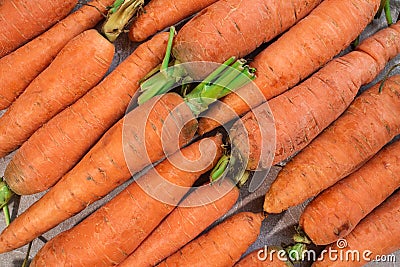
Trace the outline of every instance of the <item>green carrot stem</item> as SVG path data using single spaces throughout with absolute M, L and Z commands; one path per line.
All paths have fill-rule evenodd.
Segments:
M 249 171 L 245 171 L 242 176 L 239 180 L 238 182 L 238 186 L 239 188 L 243 186 L 248 180 L 250 176 L 250 172 Z
M 27 267 L 28 265 L 29 257 L 32 245 L 32 241 L 31 241 L 28 246 L 27 252 L 25 256 L 24 260 L 21 267 Z
M 132 18 L 144 4 L 144 0 L 116 0 L 109 10 L 106 20 L 102 27 L 102 31 L 109 41 L 114 42 Z
M 252 69 L 245 66 L 246 67 L 242 70 L 241 75 L 238 76 L 229 83 L 227 87 L 223 88 L 223 91 L 222 89 L 220 98 L 221 97 L 225 96 L 232 92 L 242 87 L 247 84 L 251 81 L 255 79 L 255 73 L 254 75 L 255 70 Z
M 307 245 L 300 243 L 298 243 L 292 246 L 288 246 L 285 250 L 286 251 L 289 258 L 292 262 L 296 262 L 304 260 L 303 259 L 304 252 L 307 250 Z
M 3 181 L 1 181 L 0 184 L 0 208 L 6 207 L 8 202 L 14 194 L 9 188 L 5 182 Z
M 380 18 L 385 5 L 387 0 L 381 0 L 379 8 L 374 18 L 377 19 L 379 19 Z
M 213 182 L 214 182 L 221 178 L 227 167 L 230 159 L 230 157 L 226 155 L 223 155 L 219 160 L 218 162 L 212 171 L 210 175 L 210 181 Z
M 353 50 L 359 45 L 360 41 L 360 34 L 351 44 L 351 46 Z
M 5 219 L 6 226 L 8 226 L 9 225 L 11 221 L 9 209 L 8 205 L 6 205 L 2 207 Z
M 393 24 L 393 20 L 392 18 L 390 4 L 390 0 L 386 0 L 385 2 L 384 9 L 387 22 L 389 26 Z
M 231 65 L 236 59 L 235 57 L 231 57 L 220 66 L 213 72 L 207 77 L 198 85 L 192 90 L 192 94 L 198 94 L 203 91 L 204 86 L 205 86 L 213 82 L 221 73 L 227 69 L 227 67 Z
M 176 32 L 175 27 L 171 26 L 170 29 L 168 42 L 166 50 L 166 53 L 161 66 L 160 71 L 162 72 L 167 70 L 168 68 L 171 56 L 172 46 L 174 37 Z
M 387 79 L 393 71 L 395 68 L 400 67 L 400 63 L 396 64 L 392 66 L 384 77 L 379 87 L 379 93 L 381 93 L 385 84 L 385 83 Z
M 164 80 L 158 79 L 154 84 L 153 82 L 153 86 L 146 86 L 146 89 L 143 89 L 144 92 L 138 97 L 138 104 L 141 105 L 143 104 L 155 96 L 160 95 L 172 88 L 172 87 L 175 83 L 175 81 L 171 79 L 170 80 L 166 79 Z

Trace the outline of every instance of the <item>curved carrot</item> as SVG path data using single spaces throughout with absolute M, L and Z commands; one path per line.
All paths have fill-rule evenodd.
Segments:
M 384 149 L 357 171 L 325 191 L 315 199 L 307 206 L 300 219 L 300 225 L 315 244 L 320 245 L 326 245 L 334 242 L 350 233 L 362 219 L 387 198 L 400 186 L 400 142 L 397 142 Z
M 233 119 L 235 114 L 240 115 L 287 90 L 308 76 L 330 60 L 337 54 L 348 46 L 362 31 L 373 18 L 380 5 L 380 0 L 370 0 L 325 0 L 306 17 L 290 29 L 253 59 L 251 66 L 257 69 L 257 77 L 254 81 L 258 88 L 251 86 L 244 87 L 222 99 L 219 103 L 210 108 L 204 116 L 208 117 L 200 120 L 198 133 L 203 134 Z M 226 106 L 230 107 L 235 112 L 226 112 Z M 260 96 L 260 90 L 264 97 Z
M 277 251 L 276 253 L 271 253 L 270 249 L 267 252 L 263 251 L 260 254 L 260 250 L 255 250 L 246 256 L 242 259 L 236 264 L 235 263 L 234 267 L 261 267 L 265 266 L 272 267 L 285 267 L 292 266 L 289 261 L 283 261 L 279 259 Z M 264 254 L 267 253 L 267 255 Z
M 138 89 L 140 80 L 160 63 L 164 54 L 168 37 L 168 33 L 162 33 L 140 46 L 123 62 L 100 83 L 75 103 L 57 115 L 32 135 L 28 141 L 24 143 L 14 156 L 7 167 L 4 175 L 7 182 L 14 192 L 23 195 L 36 193 L 47 189 L 59 180 L 65 173 L 69 171 L 101 136 L 110 127 L 123 116 L 133 96 Z
M 139 246 L 139 245 L 161 221 L 168 214 L 174 209 L 174 205 L 165 203 L 148 194 L 143 186 L 151 186 L 158 184 L 157 192 L 168 192 L 177 204 L 201 174 L 209 170 L 220 156 L 222 152 L 222 139 L 220 136 L 199 141 L 181 150 L 181 154 L 192 163 L 192 168 L 199 171 L 187 171 L 176 166 L 172 163 L 181 157 L 177 154 L 173 155 L 139 178 L 140 184 L 134 182 L 109 202 L 73 228 L 57 236 L 48 242 L 36 255 L 30 266 L 53 266 L 57 265 L 84 266 L 112 266 L 122 261 Z M 215 157 L 205 169 L 203 157 Z M 178 190 L 173 186 L 185 187 Z M 204 141 L 210 142 L 205 145 Z M 159 181 L 168 181 L 163 183 Z
M 47 69 L 31 83 L 24 93 L 17 99 L 0 119 L 0 158 L 17 148 L 25 141 L 41 126 L 58 113 L 78 99 L 100 81 L 105 74 L 111 64 L 114 53 L 114 46 L 110 43 L 94 30 L 89 30 L 76 37 L 67 44 Z
M 6 56 L 0 59 L 0 109 L 5 109 L 22 93 L 29 84 L 35 78 L 47 67 L 60 51 L 70 40 L 84 31 L 93 27 L 101 20 L 102 16 L 101 12 L 105 12 L 107 6 L 113 3 L 113 0 L 94 0 L 88 3 L 91 5 L 85 5 L 78 10 L 59 22 L 43 34 Z M 45 5 L 50 6 L 54 1 Z
M 154 266 L 162 260 L 174 253 L 197 236 L 215 221 L 226 213 L 235 203 L 239 196 L 239 188 L 233 187 L 231 181 L 224 179 L 221 183 L 219 182 L 201 187 L 189 195 L 146 239 L 128 258 L 119 265 L 121 267 L 136 266 L 134 267 Z M 209 203 L 204 203 L 204 201 L 214 199 L 217 194 L 220 195 L 225 192 L 228 192 L 220 198 Z
M 197 12 L 217 1 L 218 0 L 197 0 L 193 1 L 177 0 L 170 1 L 168 0 L 152 0 L 144 8 L 143 12 L 135 19 L 130 28 L 129 37 L 133 42 L 140 42 L 146 40 L 148 37 L 165 28 L 172 25 Z
M 259 136 L 260 127 L 267 128 L 262 120 L 258 121 L 254 114 L 262 114 L 262 111 L 269 111 L 273 114 L 276 132 L 276 146 L 273 164 L 278 163 L 304 148 L 320 133 L 342 114 L 351 103 L 362 85 L 368 84 L 381 72 L 389 61 L 400 53 L 400 22 L 380 31 L 362 42 L 355 51 L 333 60 L 320 70 L 302 83 L 281 95 L 276 97 L 245 115 L 240 122 L 245 126 L 239 131 L 233 131 L 231 136 L 238 148 L 246 154 L 249 159 L 247 168 L 253 170 L 267 168 L 270 163 L 270 158 L 262 156 L 263 150 L 262 142 L 267 141 Z M 240 147 L 243 143 L 234 140 L 247 135 L 249 139 L 248 154 L 247 147 Z M 244 129 L 248 132 L 243 133 Z
M 385 202 L 365 218 L 361 222 L 346 238 L 346 243 L 348 245 L 344 248 L 339 248 L 337 244 L 331 245 L 325 249 L 327 251 L 331 249 L 334 249 L 345 255 L 341 258 L 339 257 L 335 260 L 330 259 L 327 252 L 322 260 L 317 261 L 311 266 L 316 267 L 330 266 L 328 267 L 337 267 L 341 266 L 346 267 L 353 267 L 362 266 L 373 260 L 378 256 L 383 256 L 400 249 L 400 193 L 397 192 Z M 352 260 L 351 251 L 358 251 L 360 256 L 360 260 Z M 369 251 L 372 253 L 364 253 Z
M 242 212 L 231 217 L 226 220 L 212 229 L 207 233 L 201 236 L 189 243 L 180 250 L 166 259 L 156 266 L 162 267 L 165 266 L 177 266 L 181 267 L 188 266 L 233 266 L 240 258 L 243 253 L 249 248 L 251 244 L 255 242 L 260 232 L 261 224 L 264 217 L 259 214 L 255 214 L 250 212 Z
M 221 63 L 233 56 L 239 58 L 245 56 L 257 48 L 261 44 L 270 40 L 287 29 L 309 13 L 312 9 L 320 3 L 320 0 L 296 0 L 292 1 L 266 0 L 220 0 L 202 11 L 182 28 L 177 35 L 173 50 L 175 57 L 181 62 L 204 61 L 209 61 Z
M 13 221 L 0 235 L 0 253 L 12 250 L 25 244 L 82 210 L 92 203 L 108 193 L 131 177 L 131 173 L 135 173 L 141 170 L 146 166 L 163 158 L 166 154 L 170 154 L 191 140 L 196 130 L 196 122 L 193 118 L 191 110 L 184 104 L 183 100 L 179 95 L 171 93 L 163 96 L 154 98 L 142 106 L 140 106 L 129 113 L 109 130 L 102 137 L 76 166 L 70 171 L 38 201 Z M 178 129 L 182 129 L 177 138 Z M 172 147 L 164 147 L 172 143 Z
M 0 57 L 2 57 L 15 49 L 32 38 L 43 32 L 59 20 L 66 16 L 73 8 L 77 4 L 77 0 L 58 0 L 52 1 L 30 0 L 1 0 L 0 17 L 0 32 L 2 33 L 0 36 Z
M 379 151 L 382 147 L 400 133 L 400 74 L 387 80 L 382 93 L 379 93 L 379 84 L 369 89 L 356 99 L 341 117 L 329 127 L 286 165 L 279 174 L 267 193 L 263 209 L 269 213 L 278 213 L 290 207 L 301 203 L 310 197 L 314 196 L 356 170 Z

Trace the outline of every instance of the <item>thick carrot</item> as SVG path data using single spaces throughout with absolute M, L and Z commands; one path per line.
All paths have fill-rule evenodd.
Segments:
M 17 148 L 25 141 L 40 127 L 50 119 L 66 107 L 74 102 L 99 82 L 105 74 L 111 64 L 114 53 L 114 46 L 94 30 L 89 30 L 76 37 L 67 44 L 47 69 L 40 74 L 29 86 L 26 90 L 10 107 L 0 119 L 0 158 Z
M 150 36 L 163 29 L 174 24 L 195 13 L 203 9 L 218 0 L 197 0 L 193 1 L 177 0 L 170 1 L 166 0 L 152 0 L 144 7 L 144 11 L 135 19 L 130 28 L 129 37 L 133 42 L 140 42 L 145 40 Z
M 261 44 L 270 40 L 287 29 L 310 12 L 316 6 L 320 3 L 320 0 L 296 0 L 292 1 L 264 0 L 220 0 L 202 11 L 182 28 L 177 35 L 173 50 L 175 57 L 181 62 L 204 61 L 209 61 L 221 63 L 232 56 L 241 57 L 245 56 L 257 48 Z
M 329 258 L 328 253 L 325 253 L 325 257 L 320 261 L 316 261 L 312 266 L 319 267 L 327 266 L 332 267 L 337 267 L 341 266 L 346 267 L 351 267 L 362 266 L 373 260 L 378 256 L 383 256 L 400 249 L 400 193 L 397 192 L 385 202 L 365 218 L 361 222 L 346 238 L 346 248 L 340 248 L 338 247 L 344 244 L 334 244 L 326 248 L 326 251 L 334 249 L 345 255 L 343 257 L 339 257 L 335 260 Z M 358 251 L 360 256 L 360 260 L 352 260 L 351 251 Z
M 73 38 L 86 30 L 94 27 L 103 17 L 101 13 L 106 11 L 106 7 L 114 2 L 113 0 L 94 0 L 89 3 L 90 5 L 85 5 L 78 10 L 59 22 L 50 29 L 38 37 L 6 56 L 0 59 L 0 109 L 5 109 L 22 93 L 32 80 L 38 76 L 51 62 L 65 45 Z M 45 5 L 49 7 L 52 2 Z
M 242 88 L 235 93 L 228 95 L 206 113 L 207 117 L 199 122 L 199 133 L 203 134 L 233 119 L 233 114 L 240 115 L 244 113 L 292 87 L 318 69 L 351 43 L 362 31 L 372 19 L 380 4 L 380 0 L 325 0 L 306 17 L 285 33 L 277 40 L 256 56 L 251 66 L 257 68 L 257 77 L 254 81 L 256 86 L 247 86 Z M 234 112 L 226 112 L 226 106 L 230 107 Z
M 134 182 L 108 203 L 70 230 L 62 233 L 48 242 L 36 255 L 31 266 L 53 266 L 58 265 L 67 266 L 112 266 L 122 261 L 139 246 L 139 245 L 174 207 L 186 193 L 201 174 L 209 170 L 221 155 L 222 151 L 222 138 L 219 136 L 199 141 L 183 149 L 178 153 L 165 160 L 140 178 L 140 184 Z M 193 171 L 188 171 L 177 166 L 172 162 L 182 159 L 180 153 L 184 156 L 186 160 L 191 161 Z M 160 199 L 155 198 L 157 192 L 171 195 L 171 203 L 165 203 Z M 151 190 L 153 195 L 149 195 L 148 190 Z
M 90 204 L 99 199 L 130 178 L 132 174 L 141 170 L 146 166 L 161 159 L 167 154 L 172 154 L 193 138 L 197 123 L 193 118 L 192 112 L 187 106 L 179 95 L 171 93 L 160 97 L 156 97 L 130 112 L 110 129 L 101 138 L 74 168 L 70 171 L 38 201 L 13 221 L 0 235 L 0 253 L 12 250 L 28 243 L 33 239 L 84 209 Z
M 325 191 L 309 204 L 301 216 L 300 221 L 300 225 L 315 244 L 320 245 L 326 245 L 335 242 L 339 239 L 349 234 L 364 217 L 391 195 L 396 189 L 400 187 L 400 142 L 396 142 L 380 152 L 360 169 Z
M 5 171 L 5 179 L 13 191 L 23 195 L 36 193 L 47 189 L 55 183 L 77 163 L 89 149 L 101 136 L 107 130 L 119 119 L 123 116 L 133 96 L 139 87 L 139 81 L 149 72 L 161 63 L 167 45 L 168 33 L 162 33 L 140 46 L 123 62 L 100 83 L 72 105 L 61 112 L 31 136 L 28 141 L 24 143 L 11 160 Z
M 146 239 L 128 258 L 119 265 L 121 267 L 126 266 L 133 266 L 137 267 L 146 266 L 154 266 L 162 260 L 174 253 L 197 236 L 215 221 L 222 216 L 234 205 L 237 200 L 239 195 L 239 191 L 237 187 L 233 187 L 231 181 L 226 179 L 220 183 L 210 184 L 198 189 L 189 195 Z M 211 201 L 217 196 L 223 196 L 215 201 Z
M 362 85 L 368 84 L 382 71 L 388 62 L 400 52 L 400 22 L 378 32 L 361 43 L 356 50 L 331 61 L 323 68 L 301 84 L 263 104 L 247 114 L 237 124 L 242 123 L 245 127 L 236 127 L 231 136 L 234 140 L 248 134 L 250 144 L 248 150 L 248 169 L 253 170 L 266 168 L 271 163 L 269 158 L 262 156 L 263 148 L 262 142 L 266 142 L 270 136 L 260 137 L 259 129 L 269 127 L 263 125 L 264 121 L 258 120 L 255 114 L 263 114 L 262 111 L 268 111 L 272 112 L 275 124 L 276 146 L 273 164 L 278 163 L 304 148 L 320 133 L 342 114 L 351 103 Z M 246 147 L 239 148 L 246 153 Z M 244 143 L 234 141 L 239 146 Z
M 32 38 L 43 32 L 58 21 L 67 15 L 79 1 L 73 0 L 60 0 L 52 1 L 30 0 L 2 0 L 0 8 L 0 57 L 2 57 L 15 49 Z
M 286 165 L 279 174 L 267 193 L 263 209 L 269 213 L 278 213 L 292 206 L 299 204 L 309 198 L 316 195 L 351 173 L 361 166 L 400 132 L 400 74 L 387 80 L 382 93 L 379 93 L 379 84 L 369 89 L 356 99 L 341 117 L 329 127 Z
M 177 266 L 181 267 L 188 266 L 233 266 L 240 258 L 243 253 L 248 249 L 251 244 L 255 242 L 260 232 L 261 224 L 264 217 L 259 214 L 255 214 L 250 212 L 242 212 L 231 217 L 226 220 L 212 229 L 207 233 L 201 236 L 189 243 L 180 250 L 166 259 L 158 265 L 159 267 L 166 266 Z
M 260 249 L 252 252 L 239 261 L 238 263 L 233 266 L 236 267 L 261 267 L 265 266 L 272 267 L 285 267 L 292 266 L 289 261 L 282 261 L 278 256 L 277 250 L 273 253 L 269 250 L 268 249 L 265 253 L 264 249 Z M 267 255 L 264 254 L 267 253 Z

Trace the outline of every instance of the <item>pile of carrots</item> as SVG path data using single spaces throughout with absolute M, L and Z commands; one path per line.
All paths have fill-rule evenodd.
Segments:
M 400 21 L 393 20 L 389 0 L 209 0 L 205 1 L 161 0 L 93 0 L 77 5 L 79 1 L 5 0 L 0 3 L 0 109 L 5 110 L 0 119 L 0 157 L 10 156 L 0 187 L 0 207 L 4 211 L 7 227 L 0 233 L 0 253 L 7 253 L 33 242 L 38 237 L 86 209 L 134 176 L 135 180 L 108 202 L 69 230 L 62 232 L 50 240 L 35 254 L 31 266 L 287 266 L 299 259 L 291 259 L 291 251 L 305 251 L 309 242 L 327 249 L 370 251 L 370 258 L 351 262 L 323 257 L 314 262 L 313 266 L 361 266 L 378 257 L 400 249 L 400 86 L 400 75 L 392 75 L 396 67 L 383 71 L 400 53 Z M 273 254 L 273 250 L 263 251 L 265 259 L 260 258 L 260 249 L 253 250 L 269 214 L 281 213 L 310 199 L 298 222 L 304 239 L 294 238 L 295 245 L 283 248 L 284 259 Z M 248 171 L 266 170 L 279 162 L 282 168 L 265 195 L 263 212 L 239 212 L 226 219 L 224 215 L 239 204 L 241 184 L 248 182 Z M 31 195 L 45 191 L 41 198 L 10 222 L 8 201 L 13 201 L 13 195 Z M 125 35 L 136 44 L 134 51 L 116 67 L 109 70 L 116 58 L 114 40 L 120 35 Z M 388 26 L 360 41 L 361 34 L 372 20 L 385 18 Z M 220 63 L 210 72 L 200 65 L 180 64 L 196 61 Z M 182 92 L 158 90 L 160 86 L 182 85 Z M 228 166 L 244 161 L 244 174 Z M 185 84 L 199 76 L 203 80 L 194 87 Z M 386 77 L 371 87 L 370 83 L 383 72 Z M 347 247 L 341 247 L 338 241 L 345 240 Z M 208 175 L 210 182 L 203 182 Z

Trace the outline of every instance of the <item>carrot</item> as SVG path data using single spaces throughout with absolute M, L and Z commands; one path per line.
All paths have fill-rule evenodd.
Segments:
M 212 229 L 207 233 L 201 236 L 189 243 L 180 250 L 166 259 L 156 266 L 178 266 L 182 267 L 187 266 L 233 266 L 239 260 L 241 256 L 257 238 L 260 232 L 263 216 L 249 212 L 242 212 L 231 217 Z
M 11 106 L 0 119 L 0 158 L 17 148 L 25 141 L 41 126 L 63 109 L 78 99 L 100 81 L 110 66 L 113 58 L 114 50 L 114 46 L 110 43 L 94 30 L 89 30 L 78 36 L 69 42 L 46 70 L 32 82 L 23 94 Z
M 29 140 L 25 142 L 13 157 L 6 169 L 4 176 L 8 184 L 14 192 L 23 195 L 40 192 L 52 186 L 80 160 L 89 149 L 101 136 L 104 132 L 123 116 L 133 96 L 138 89 L 140 80 L 161 62 L 166 46 L 168 34 L 164 33 L 141 45 L 124 61 L 100 83 L 75 103 L 61 112 L 31 136 Z
M 257 77 L 254 82 L 256 86 L 246 86 L 222 99 L 219 103 L 210 108 L 199 124 L 199 133 L 203 134 L 233 119 L 235 114 L 240 115 L 244 114 L 253 108 L 289 89 L 318 69 L 351 43 L 362 31 L 373 18 L 380 5 L 380 0 L 325 0 L 306 17 L 285 33 L 277 40 L 255 57 L 251 67 L 257 68 Z M 234 112 L 226 112 L 228 106 Z
M 269 213 L 278 213 L 290 207 L 301 203 L 310 197 L 314 196 L 356 170 L 365 162 L 373 156 L 386 144 L 400 132 L 400 76 L 393 76 L 386 81 L 383 93 L 379 93 L 379 84 L 366 91 L 356 99 L 341 117 L 295 157 L 281 171 L 267 193 L 263 209 Z
M 150 36 L 163 29 L 174 24 L 195 13 L 203 9 L 218 0 L 202 0 L 190 1 L 190 2 L 182 0 L 178 1 L 158 0 L 152 0 L 143 8 L 143 12 L 135 19 L 130 28 L 129 37 L 133 42 L 140 42 L 146 40 Z
M 0 17 L 0 32 L 2 33 L 0 37 L 0 57 L 2 57 L 15 49 L 32 38 L 43 32 L 59 20 L 66 16 L 73 8 L 77 4 L 77 0 L 59 0 L 48 2 L 50 1 L 32 0 L 1 0 Z
M 270 166 L 271 162 L 269 157 L 262 156 L 264 147 L 262 143 L 267 141 L 270 136 L 260 136 L 261 129 L 267 129 L 268 125 L 263 125 L 265 121 L 257 119 L 266 111 L 270 111 L 273 115 L 276 132 L 276 145 L 274 158 L 272 164 L 280 162 L 305 147 L 320 133 L 342 114 L 351 103 L 362 85 L 368 84 L 381 72 L 389 61 L 400 53 L 400 22 L 380 31 L 362 42 L 355 51 L 333 60 L 320 70 L 302 83 L 281 95 L 276 97 L 245 115 L 239 123 L 245 125 L 233 131 L 231 136 L 233 140 L 240 138 L 244 135 L 247 135 L 250 143 L 247 154 L 245 147 L 240 147 L 244 143 L 234 141 L 246 155 L 249 159 L 247 168 L 251 170 L 262 169 Z
M 309 204 L 301 216 L 300 221 L 300 225 L 315 244 L 320 245 L 326 245 L 337 241 L 338 239 L 348 235 L 364 217 L 391 195 L 400 185 L 400 156 L 398 152 L 400 149 L 400 142 L 396 142 L 380 152 L 360 169 L 325 191 Z
M 106 12 L 106 6 L 111 4 L 114 0 L 94 0 L 89 3 L 91 5 L 85 5 L 78 10 L 59 22 L 43 34 L 6 56 L 0 59 L 0 109 L 4 109 L 8 107 L 43 70 L 47 67 L 60 51 L 70 40 L 84 31 L 93 27 L 101 20 L 102 16 L 101 12 Z M 48 3 L 46 7 L 50 6 Z
M 222 152 L 222 137 L 218 136 L 197 142 L 183 149 L 178 153 L 165 160 L 140 178 L 138 183 L 134 182 L 108 203 L 73 228 L 57 236 L 48 242 L 36 255 L 31 266 L 53 266 L 57 265 L 84 266 L 112 266 L 122 261 L 139 246 L 139 245 L 174 207 L 199 177 L 203 173 L 209 170 L 220 156 Z M 188 171 L 177 166 L 173 162 L 181 159 L 181 152 L 187 161 L 191 161 L 193 171 Z M 168 191 L 170 203 L 166 203 L 156 198 L 160 194 L 166 194 Z M 209 142 L 206 146 L 204 142 Z
M 335 260 L 330 259 L 326 252 L 322 260 L 316 261 L 312 266 L 319 267 L 325 266 L 334 267 L 342 266 L 351 267 L 362 266 L 373 260 L 378 256 L 383 256 L 400 249 L 400 194 L 398 191 L 384 203 L 376 209 L 364 219 L 361 222 L 346 238 L 346 247 L 341 249 L 339 244 L 331 245 L 324 250 L 328 251 L 334 249 L 345 255 L 343 257 L 339 257 Z M 347 261 L 345 256 L 352 252 L 358 250 L 360 255 L 360 260 L 351 260 L 352 256 L 347 256 L 348 260 Z
M 320 3 L 320 0 L 301 0 L 287 1 L 255 0 L 251 1 L 233 0 L 220 0 L 202 11 L 182 28 L 178 34 L 173 49 L 173 53 L 180 62 L 205 61 L 209 61 L 221 63 L 232 56 L 241 57 L 245 56 L 257 48 L 261 44 L 270 40 L 290 27 L 306 15 L 316 6 Z
M 0 254 L 24 245 L 53 227 L 82 210 L 95 201 L 99 199 L 130 178 L 132 174 L 141 170 L 146 166 L 161 159 L 167 154 L 171 154 L 190 141 L 196 130 L 196 124 L 191 111 L 184 103 L 182 98 L 176 94 L 171 93 L 163 96 L 154 98 L 145 104 L 135 109 L 109 129 L 74 168 L 70 171 L 38 201 L 13 221 L 0 235 Z M 178 137 L 178 129 L 182 129 Z
M 282 261 L 278 256 L 278 252 L 276 251 L 275 250 L 273 254 L 268 248 L 267 252 L 261 249 L 252 252 L 246 256 L 233 266 L 236 267 L 261 267 L 265 266 L 274 267 L 285 267 L 292 266 L 289 261 Z M 264 254 L 267 253 L 267 255 Z
M 239 191 L 237 187 L 233 187 L 230 181 L 225 179 L 224 181 L 204 186 L 198 189 L 189 195 L 146 239 L 128 258 L 119 265 L 120 267 L 127 266 L 154 266 L 162 260 L 174 253 L 197 236 L 231 208 L 237 200 L 239 195 Z M 222 197 L 214 201 L 218 195 Z

